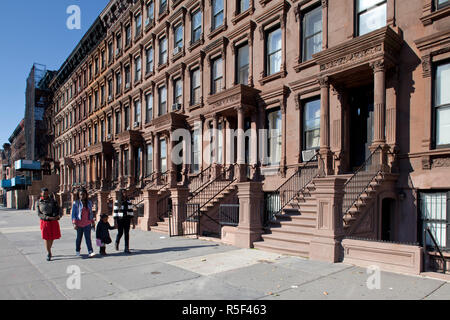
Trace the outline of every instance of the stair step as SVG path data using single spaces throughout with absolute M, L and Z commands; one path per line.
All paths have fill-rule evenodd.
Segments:
M 280 220 L 271 222 L 271 223 L 270 227 L 276 227 L 274 228 L 281 227 L 289 227 L 305 229 L 314 229 L 316 225 L 316 220 L 308 220 L 304 219 L 306 220 Z
M 254 244 L 254 248 L 259 249 L 264 251 L 268 251 L 276 253 L 297 256 L 307 258 L 309 257 L 309 249 L 302 249 L 295 246 L 291 246 L 284 244 L 286 243 L 281 243 L 281 244 L 274 241 L 269 242 L 263 241 L 259 242 L 255 242 Z
M 263 234 L 262 237 L 264 240 L 279 241 L 298 244 L 299 245 L 304 245 L 309 246 L 310 240 L 310 236 L 308 235 L 300 235 L 288 233 L 279 233 L 279 232 L 275 234 Z
M 286 235 L 290 236 L 291 235 L 297 237 L 306 239 L 310 239 L 313 235 L 315 228 L 307 227 L 290 226 L 286 225 L 275 227 L 277 226 L 271 226 L 270 229 L 269 234 L 276 236 L 281 236 Z
M 298 215 L 284 214 L 279 214 L 275 216 L 277 217 L 276 218 L 281 220 L 279 221 L 301 221 L 307 223 L 313 224 L 313 222 L 315 226 L 316 216 L 307 215 L 303 215 L 299 214 Z

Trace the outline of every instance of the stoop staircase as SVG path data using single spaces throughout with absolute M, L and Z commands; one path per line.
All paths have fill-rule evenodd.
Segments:
M 263 241 L 254 243 L 254 247 L 263 250 L 290 255 L 305 257 L 309 257 L 309 244 L 315 229 L 317 216 L 316 212 L 317 208 L 316 201 L 309 192 L 316 190 L 312 181 L 303 191 L 290 202 L 286 206 L 281 213 L 275 214 L 275 219 L 270 221 L 266 229 L 266 234 L 262 235 Z
M 254 247 L 258 249 L 291 255 L 305 257 L 309 257 L 309 245 L 316 226 L 316 216 L 317 206 L 315 198 L 310 194 L 315 190 L 314 179 L 320 176 L 319 166 L 312 159 L 296 171 L 293 176 L 286 181 L 280 188 L 269 195 L 266 200 L 265 216 L 267 223 L 265 229 L 267 233 L 261 236 L 263 240 L 254 243 Z

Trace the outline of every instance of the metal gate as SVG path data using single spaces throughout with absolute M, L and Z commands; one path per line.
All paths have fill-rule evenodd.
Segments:
M 168 211 L 169 217 L 169 237 L 184 236 L 199 236 L 200 212 L 200 204 L 177 204 L 172 206 L 172 210 Z

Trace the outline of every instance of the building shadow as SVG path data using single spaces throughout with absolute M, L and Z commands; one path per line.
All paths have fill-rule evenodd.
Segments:
M 98 255 L 94 258 L 101 258 L 111 256 L 115 256 L 120 257 L 124 256 L 129 257 L 140 255 L 149 255 L 162 253 L 173 252 L 187 251 L 188 250 L 200 248 L 215 247 L 219 247 L 219 245 L 200 245 L 198 246 L 190 246 L 166 248 L 154 249 L 130 249 L 131 254 L 130 252 L 129 254 L 122 251 L 116 251 L 108 253 L 107 252 L 107 256 L 103 256 L 96 254 Z

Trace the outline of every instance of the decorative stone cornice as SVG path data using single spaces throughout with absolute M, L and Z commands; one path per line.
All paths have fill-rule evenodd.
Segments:
M 388 26 L 360 37 L 355 38 L 333 47 L 313 55 L 316 62 L 320 67 L 321 74 L 331 75 L 342 71 L 369 63 L 375 60 L 383 59 L 388 68 L 396 64 L 403 41 L 400 35 L 395 32 L 391 27 Z

